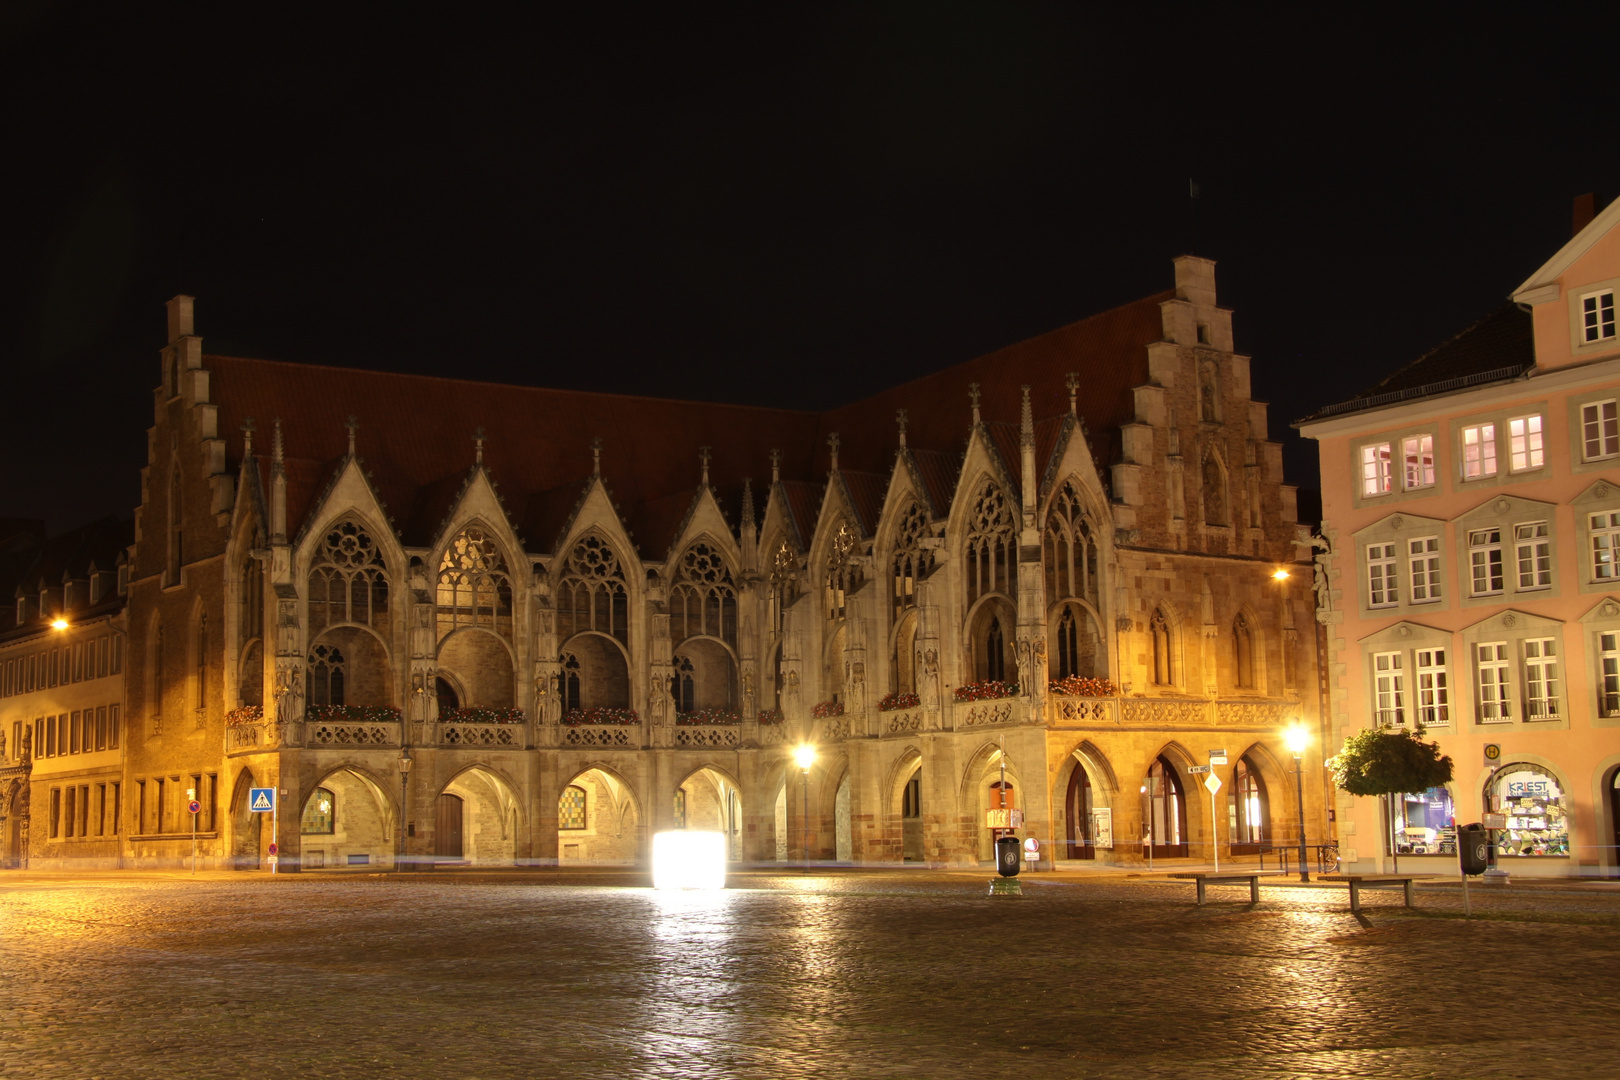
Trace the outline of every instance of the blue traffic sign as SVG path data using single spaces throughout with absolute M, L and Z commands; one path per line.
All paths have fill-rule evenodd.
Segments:
M 250 788 L 249 810 L 253 812 L 272 812 L 275 808 L 275 788 Z

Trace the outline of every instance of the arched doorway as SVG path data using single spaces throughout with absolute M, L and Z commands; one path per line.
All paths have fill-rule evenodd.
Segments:
M 323 869 L 341 867 L 392 867 L 394 859 L 396 816 L 392 802 L 371 778 L 350 768 L 340 768 L 322 779 L 305 800 L 300 816 L 300 866 L 305 869 Z
M 643 850 L 642 816 L 631 789 L 616 773 L 594 766 L 578 774 L 565 785 L 558 797 L 558 854 L 560 863 L 634 864 Z M 685 796 L 677 796 L 678 809 Z M 712 785 L 708 779 L 698 782 Z
M 488 766 L 476 765 L 461 772 L 442 790 L 435 804 L 434 852 L 437 859 L 479 866 L 515 864 L 517 856 L 520 802 L 510 784 Z
M 1270 848 L 1273 836 L 1269 813 L 1269 800 L 1264 780 L 1257 765 L 1248 755 L 1240 758 L 1234 769 L 1232 788 L 1228 797 L 1230 850 L 1233 856 L 1258 854 Z
M 1145 846 L 1151 844 L 1151 855 L 1156 858 L 1186 857 L 1188 853 L 1186 803 L 1183 789 L 1176 768 L 1164 755 L 1154 760 L 1145 779 L 1146 797 L 1149 807 L 1149 826 L 1144 837 L 1144 855 L 1148 854 Z
M 1075 762 L 1068 785 L 1065 807 L 1065 837 L 1068 849 L 1067 858 L 1074 860 L 1094 860 L 1096 856 L 1096 839 L 1093 834 L 1093 793 L 1089 773 L 1083 764 Z
M 232 796 L 231 809 L 232 834 L 231 865 L 236 870 L 256 870 L 260 868 L 263 819 L 268 815 L 252 812 L 249 805 L 249 790 L 256 785 L 252 773 L 245 770 L 239 774 Z
M 741 804 L 739 788 L 731 779 L 714 768 L 703 767 L 688 776 L 676 789 L 675 821 L 678 828 L 721 832 L 727 837 L 728 857 L 733 860 L 741 859 Z

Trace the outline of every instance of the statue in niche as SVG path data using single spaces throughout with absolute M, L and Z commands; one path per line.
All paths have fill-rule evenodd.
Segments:
M 31 762 L 31 727 L 25 726 L 22 733 L 20 748 L 20 761 L 25 764 Z
M 755 675 L 751 665 L 744 669 L 742 680 L 743 716 L 750 719 L 754 714 L 755 690 Z
M 846 712 L 852 715 L 860 715 L 865 709 L 865 664 L 860 660 L 847 665 L 845 692 Z
M 1018 693 L 1027 700 L 1033 698 L 1033 689 L 1034 673 L 1031 643 L 1027 637 L 1017 640 L 1015 647 L 1015 658 L 1018 674 Z
M 1224 479 L 1220 465 L 1213 453 L 1205 457 L 1203 465 L 1203 499 L 1206 524 L 1222 526 L 1228 524 L 1226 495 Z
M 940 702 L 938 679 L 938 654 L 936 649 L 918 650 L 918 668 L 917 683 L 920 705 L 927 710 L 938 710 Z
M 669 697 L 669 681 L 667 676 L 655 671 L 650 678 L 648 701 L 648 712 L 653 725 L 662 724 L 665 719 Z

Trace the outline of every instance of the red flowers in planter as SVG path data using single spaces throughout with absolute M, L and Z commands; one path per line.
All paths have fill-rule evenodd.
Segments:
M 914 693 L 891 693 L 882 698 L 879 702 L 877 707 L 879 712 L 900 710 L 914 708 L 920 706 L 920 697 Z
M 768 710 L 763 710 L 758 713 L 757 722 L 762 725 L 777 725 L 784 722 L 784 717 L 782 711 L 778 708 Z
M 813 707 L 812 714 L 813 718 L 827 718 L 845 715 L 844 703 L 834 700 L 819 702 Z
M 678 726 L 721 725 L 733 725 L 742 723 L 740 715 L 734 711 L 719 709 L 707 709 L 688 712 L 677 712 L 675 722 Z
M 1118 696 L 1119 688 L 1108 679 L 1083 677 L 1071 675 L 1063 679 L 1053 681 L 1048 685 L 1052 693 L 1066 696 L 1099 697 Z
M 1011 684 L 998 680 L 988 680 L 958 686 L 953 693 L 956 701 L 967 702 L 998 699 L 1008 697 L 1017 693 L 1018 688 L 1017 684 Z
M 260 722 L 263 718 L 263 705 L 250 705 L 228 712 L 225 718 L 226 726 L 235 726 Z
M 400 709 L 384 706 L 333 705 L 317 705 L 309 705 L 306 710 L 306 721 L 319 722 L 346 722 L 355 723 L 396 722 L 401 719 Z
M 442 712 L 439 722 L 448 723 L 521 724 L 525 718 L 523 710 L 516 708 L 494 708 L 471 706 Z
M 588 709 L 573 709 L 562 716 L 560 723 L 570 726 L 591 725 L 631 725 L 638 722 L 637 713 L 632 709 L 601 707 L 595 707 Z

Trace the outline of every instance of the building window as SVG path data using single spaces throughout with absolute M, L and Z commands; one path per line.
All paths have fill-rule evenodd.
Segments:
M 1601 512 L 1589 516 L 1594 580 L 1611 581 L 1620 578 L 1620 566 L 1617 566 L 1616 553 L 1620 546 L 1620 512 Z
M 1515 472 L 1539 468 L 1544 465 L 1543 428 L 1543 418 L 1539 415 L 1509 419 L 1510 441 L 1510 469 Z
M 1620 455 L 1620 416 L 1617 412 L 1617 403 L 1613 400 L 1585 404 L 1582 408 L 1582 423 L 1584 450 L 1584 458 L 1588 461 Z
M 689 713 L 695 711 L 695 672 L 692 660 L 688 656 L 676 655 L 674 659 L 674 673 L 672 677 L 672 689 L 677 711 Z
M 1556 654 L 1556 638 L 1526 640 L 1525 644 L 1526 694 L 1526 719 L 1533 720 L 1557 719 L 1560 714 L 1558 703 L 1558 676 Z
M 1257 854 L 1265 848 L 1269 829 L 1269 812 L 1265 787 L 1259 772 L 1247 757 L 1242 757 L 1234 768 L 1233 789 L 1229 799 L 1229 827 L 1232 854 Z
M 1376 705 L 1376 718 L 1381 727 L 1402 725 L 1406 722 L 1405 683 L 1403 667 L 1403 654 L 1399 652 L 1374 654 L 1374 665 Z
M 1435 466 L 1432 434 L 1403 439 L 1404 481 L 1406 489 L 1413 489 L 1431 486 L 1435 483 Z
M 1545 521 L 1515 525 L 1516 554 L 1518 573 L 1518 589 L 1522 591 L 1549 588 L 1552 583 L 1549 524 Z
M 1439 601 L 1442 596 L 1440 537 L 1413 538 L 1408 544 L 1412 587 L 1411 603 L 1425 603 Z
M 1602 341 L 1615 337 L 1615 307 L 1613 290 L 1582 296 L 1583 341 L 1587 343 Z
M 1497 771 L 1486 801 L 1497 811 L 1506 815 L 1506 830 L 1498 834 L 1497 852 L 1499 856 L 1567 856 L 1569 852 L 1569 818 L 1565 797 L 1557 780 L 1542 771 L 1542 767 L 1526 763 L 1513 763 Z
M 1367 497 L 1382 495 L 1390 492 L 1392 483 L 1392 466 L 1391 443 L 1381 443 L 1361 447 L 1361 464 L 1363 495 Z
M 1063 679 L 1079 675 L 1078 624 L 1072 608 L 1065 607 L 1059 620 L 1057 631 L 1057 658 L 1058 678 Z
M 1469 540 L 1472 592 L 1476 596 L 1503 592 L 1502 550 L 1500 527 L 1470 531 Z
M 1396 562 L 1396 544 L 1370 544 L 1368 551 L 1369 607 L 1394 607 L 1398 602 L 1398 590 Z
M 1453 800 L 1445 787 L 1436 787 L 1426 792 L 1401 794 L 1394 799 L 1396 852 L 1400 854 L 1456 854 Z
M 586 828 L 586 793 L 583 788 L 571 784 L 564 791 L 559 799 L 558 810 L 558 828 L 566 830 L 582 830 Z
M 306 701 L 312 705 L 345 705 L 345 659 L 342 652 L 337 646 L 324 644 L 315 646 L 308 657 Z
M 1465 427 L 1462 432 L 1463 446 L 1463 479 L 1475 479 L 1495 475 L 1497 471 L 1494 423 Z
M 1600 672 L 1599 698 L 1600 714 L 1604 717 L 1620 717 L 1620 634 L 1608 632 L 1599 635 L 1599 650 Z
M 1150 631 L 1153 645 L 1154 683 L 1161 686 L 1174 685 L 1174 675 L 1172 659 L 1172 640 L 1168 621 L 1161 609 L 1156 609 L 1150 621 Z
M 1449 696 L 1445 649 L 1423 649 L 1416 652 L 1417 668 L 1418 722 L 1424 726 L 1449 724 Z
M 335 797 L 329 789 L 316 788 L 305 805 L 301 823 L 301 833 L 308 835 L 329 835 L 335 833 Z
M 1478 676 L 1479 721 L 1483 723 L 1512 720 L 1509 690 L 1510 682 L 1510 665 L 1508 657 L 1508 645 L 1502 642 L 1477 644 L 1475 648 Z
M 985 649 L 986 664 L 985 669 L 985 678 L 992 681 L 1005 681 L 1005 666 L 1004 637 L 999 617 L 992 617 L 986 636 Z
M 581 708 L 581 663 L 574 653 L 562 653 L 561 670 L 558 677 L 560 694 L 564 711 L 571 712 Z

